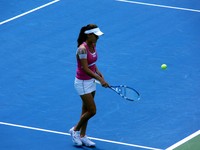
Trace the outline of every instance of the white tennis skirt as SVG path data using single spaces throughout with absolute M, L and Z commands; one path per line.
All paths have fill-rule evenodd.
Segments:
M 93 93 L 91 92 L 96 91 L 96 84 L 94 79 L 85 80 L 81 80 L 76 78 L 75 77 L 74 86 L 79 95 L 85 95 L 83 94 Z

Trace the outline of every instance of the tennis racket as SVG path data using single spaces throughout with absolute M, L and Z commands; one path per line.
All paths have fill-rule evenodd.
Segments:
M 136 90 L 135 89 L 125 85 L 119 85 L 117 86 L 109 86 L 110 89 L 114 91 L 119 95 L 126 100 L 132 101 L 136 101 L 140 100 L 140 93 Z M 101 84 L 99 81 L 95 80 L 96 83 Z

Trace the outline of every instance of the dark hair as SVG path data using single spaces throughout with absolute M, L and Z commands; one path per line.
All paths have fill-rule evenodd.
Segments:
M 80 31 L 77 41 L 78 47 L 84 42 L 87 40 L 87 36 L 84 32 L 87 30 L 93 29 L 99 27 L 97 25 L 93 24 L 88 24 L 87 26 L 83 26 Z

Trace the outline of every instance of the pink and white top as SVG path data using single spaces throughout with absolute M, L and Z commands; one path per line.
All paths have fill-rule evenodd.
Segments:
M 89 48 L 86 42 L 83 43 L 83 44 L 86 49 L 86 52 L 81 51 L 81 49 L 78 49 L 77 52 L 78 56 L 77 59 L 77 63 L 76 78 L 77 78 L 81 80 L 89 80 L 93 78 L 89 76 L 88 76 L 83 69 L 83 67 L 81 65 L 80 59 L 87 59 L 89 69 L 95 73 L 96 71 L 96 64 L 95 64 L 97 60 L 97 54 L 95 46 L 94 47 L 95 52 L 93 53 L 92 54 L 89 50 Z

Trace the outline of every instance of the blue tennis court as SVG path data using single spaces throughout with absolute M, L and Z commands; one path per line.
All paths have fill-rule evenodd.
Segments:
M 95 98 L 97 109 L 97 115 L 89 121 L 88 130 L 88 135 L 98 145 L 92 149 L 100 150 L 157 150 L 166 149 L 192 134 L 200 131 L 200 103 L 199 98 L 200 94 L 200 60 L 200 2 L 196 0 L 170 0 L 166 1 L 154 0 L 131 1 L 123 0 L 58 0 L 22 1 L 14 0 L 10 1 L 0 0 L 0 39 L 1 43 L 0 56 L 0 150 L 56 150 L 60 149 L 64 150 L 91 149 L 87 147 L 74 147 L 68 132 L 71 127 L 78 121 L 81 111 L 81 100 L 74 88 L 74 80 L 76 68 L 76 41 L 81 27 L 90 23 L 96 23 L 105 34 L 98 41 L 97 48 L 99 57 L 98 66 L 108 82 L 113 85 L 126 84 L 138 90 L 141 95 L 141 100 L 137 102 L 130 102 L 123 99 L 111 90 L 98 86 Z M 164 62 L 169 67 L 164 71 L 160 67 Z M 199 150 L 199 146 L 191 150 Z

